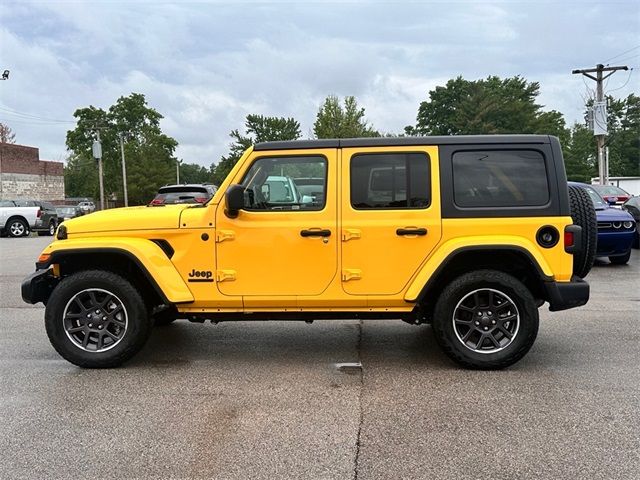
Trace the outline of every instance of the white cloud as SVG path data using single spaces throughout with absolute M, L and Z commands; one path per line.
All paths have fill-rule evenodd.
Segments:
M 590 66 L 638 44 L 640 21 L 636 2 L 617 2 L 615 10 L 597 2 L 540 2 L 408 2 L 305 3 L 277 2 L 207 2 L 170 4 L 153 2 L 65 2 L 5 3 L 0 14 L 0 68 L 11 68 L 11 80 L 0 84 L 0 107 L 52 119 L 71 119 L 74 109 L 91 104 L 106 108 L 120 96 L 135 92 L 144 93 L 150 105 L 163 114 L 162 128 L 180 143 L 177 155 L 187 161 L 208 165 L 227 152 L 230 130 L 242 127 L 247 113 L 292 116 L 302 122 L 303 132 L 310 132 L 319 104 L 327 94 L 355 95 L 375 127 L 383 132 L 398 132 L 415 121 L 418 106 L 431 89 L 458 75 L 473 79 L 493 74 L 504 76 L 519 75 L 541 83 L 540 103 L 564 113 L 569 123 L 582 118 L 582 80 L 570 74 L 572 68 Z M 65 156 L 64 138 L 69 124 L 39 121 L 0 110 L 0 119 L 5 119 L 16 131 L 20 142 L 41 147 L 42 158 L 59 159 Z M 621 97 L 638 88 L 635 76 L 627 86 L 615 93 Z M 610 86 L 620 86 L 627 76 L 617 73 Z M 637 57 L 629 59 L 631 66 L 640 64 Z M 603 32 L 605 24 L 618 26 Z

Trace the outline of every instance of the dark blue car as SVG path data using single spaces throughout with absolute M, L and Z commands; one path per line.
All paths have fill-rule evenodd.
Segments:
M 582 186 L 589 194 L 595 207 L 598 226 L 597 246 L 596 257 L 608 257 L 611 263 L 616 264 L 625 264 L 629 261 L 631 253 L 631 249 L 636 229 L 636 224 L 633 217 L 627 212 L 616 208 L 612 208 L 590 185 L 572 182 L 567 182 L 571 185 Z

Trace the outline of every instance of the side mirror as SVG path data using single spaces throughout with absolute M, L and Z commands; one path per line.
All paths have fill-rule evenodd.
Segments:
M 242 210 L 244 206 L 244 188 L 240 185 L 234 184 L 229 187 L 225 193 L 225 199 L 226 203 L 225 214 L 230 218 L 236 218 L 238 215 L 240 210 Z

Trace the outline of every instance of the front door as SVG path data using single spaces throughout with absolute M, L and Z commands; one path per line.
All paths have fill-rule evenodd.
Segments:
M 216 211 L 216 267 L 217 287 L 223 295 L 242 296 L 245 308 L 258 304 L 265 307 L 271 300 L 274 307 L 290 307 L 296 305 L 296 296 L 320 295 L 329 285 L 337 272 L 339 234 L 337 230 L 337 154 L 335 149 L 315 150 L 288 150 L 281 153 L 269 152 L 267 156 L 256 151 L 249 160 L 249 167 L 242 170 L 233 181 L 244 186 L 245 205 L 236 218 L 229 218 L 225 212 L 225 201 L 221 202 Z
M 341 270 L 343 290 L 351 295 L 395 295 L 400 293 L 440 240 L 441 233 L 438 158 L 438 147 L 388 147 L 382 148 L 346 148 L 342 150 L 342 201 L 341 224 L 342 265 Z

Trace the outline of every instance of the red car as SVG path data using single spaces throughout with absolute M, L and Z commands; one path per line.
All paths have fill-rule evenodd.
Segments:
M 611 205 L 621 205 L 633 196 L 621 188 L 616 186 L 610 185 L 604 185 L 594 184 L 591 185 L 604 200 Z

